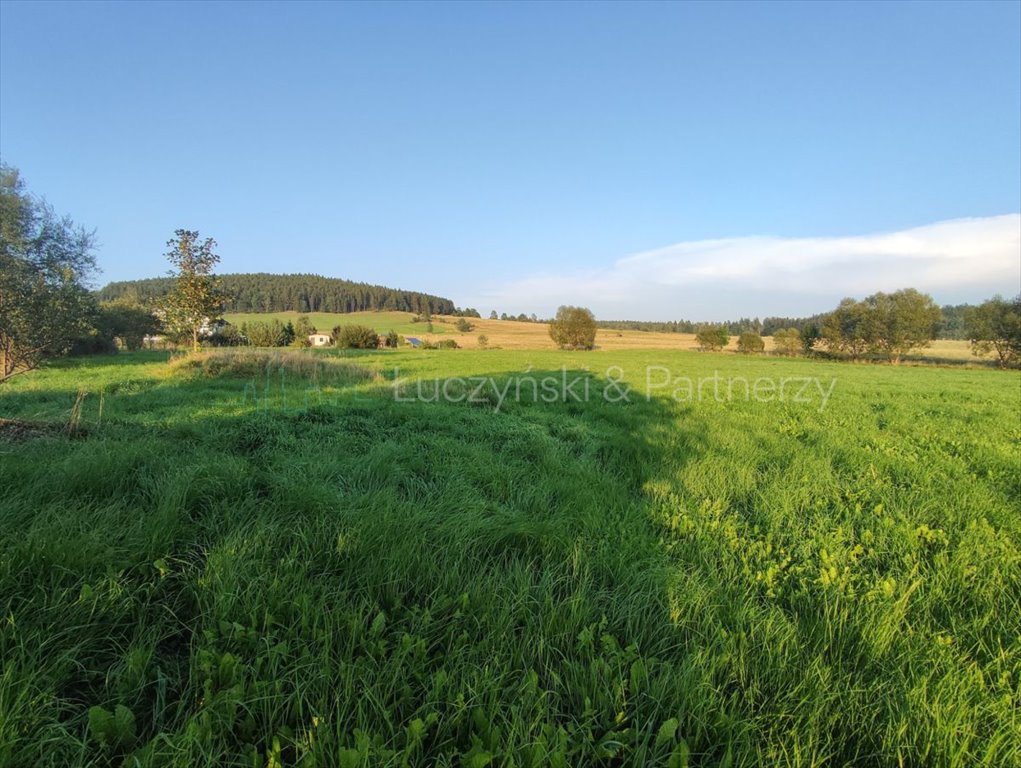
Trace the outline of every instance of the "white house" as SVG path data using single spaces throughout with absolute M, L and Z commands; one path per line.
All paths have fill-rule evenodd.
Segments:
M 329 346 L 332 340 L 329 334 L 317 333 L 313 333 L 308 336 L 308 340 L 313 347 Z

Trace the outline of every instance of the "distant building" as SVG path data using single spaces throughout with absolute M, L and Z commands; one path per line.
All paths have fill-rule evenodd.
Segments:
M 308 336 L 308 340 L 313 347 L 329 346 L 332 342 L 330 335 L 321 333 L 313 333 Z
M 406 337 L 406 342 L 413 347 L 418 347 L 422 346 L 422 342 L 419 338 L 415 337 Z

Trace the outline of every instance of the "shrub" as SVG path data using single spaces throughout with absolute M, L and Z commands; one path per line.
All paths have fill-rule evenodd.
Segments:
M 361 325 L 348 325 L 335 327 L 333 335 L 337 347 L 352 349 L 375 349 L 378 345 L 378 336 L 374 329 Z
M 764 342 L 761 336 L 757 332 L 749 331 L 741 334 L 738 341 L 738 351 L 745 354 L 760 353 L 764 350 Z
M 479 349 L 486 349 L 488 345 L 488 337 L 484 334 L 480 334 L 477 340 Z
M 440 349 L 455 349 L 459 348 L 458 343 L 453 339 L 444 339 L 439 341 L 435 344 L 435 348 Z
M 242 346 L 246 345 L 248 341 L 237 326 L 225 322 L 206 338 L 207 344 L 217 347 Z
M 268 347 L 285 346 L 287 338 L 285 331 L 285 327 L 279 320 L 275 318 L 269 322 L 262 322 L 256 321 L 242 324 L 241 333 L 248 341 L 251 346 L 260 347 Z
M 474 329 L 474 325 L 462 317 L 457 320 L 455 324 L 455 328 L 460 332 L 465 333 L 469 332 Z

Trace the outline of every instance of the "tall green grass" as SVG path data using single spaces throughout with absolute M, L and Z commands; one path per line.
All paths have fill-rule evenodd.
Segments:
M 65 362 L 14 381 L 0 391 L 0 416 L 21 426 L 0 431 L 0 765 L 471 766 L 698 765 L 1014 766 L 1021 755 L 1021 466 L 1021 379 L 1009 371 L 912 369 L 692 354 L 412 351 L 186 359 L 170 365 L 157 353 Z M 629 403 L 506 401 L 496 414 L 491 404 L 396 402 L 393 379 L 560 374 L 589 368 L 596 394 L 619 372 L 636 389 Z M 648 363 L 691 376 L 815 376 L 839 379 L 826 409 L 801 403 L 681 402 L 642 391 Z M 81 389 L 79 432 L 71 438 L 64 426 Z

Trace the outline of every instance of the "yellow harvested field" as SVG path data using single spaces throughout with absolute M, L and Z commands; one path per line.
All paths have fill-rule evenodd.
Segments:
M 556 349 L 550 337 L 547 324 L 506 320 L 471 319 L 474 329 L 467 333 L 458 333 L 451 326 L 458 318 L 434 318 L 434 327 L 443 327 L 443 335 L 423 333 L 417 336 L 430 341 L 436 341 L 453 336 L 462 348 L 478 348 L 478 335 L 486 335 L 488 346 L 509 349 Z M 596 333 L 596 350 L 616 351 L 628 349 L 643 350 L 698 350 L 694 334 L 602 329 Z M 967 340 L 936 340 L 929 348 L 916 353 L 915 357 L 952 361 L 979 360 L 972 355 Z M 726 350 L 736 354 L 738 337 L 733 335 Z M 764 337 L 766 352 L 775 349 L 772 337 Z
M 304 315 L 317 329 L 328 331 L 337 325 L 364 324 L 383 334 L 392 329 L 405 336 L 412 336 L 432 342 L 455 339 L 461 348 L 471 349 L 479 347 L 479 335 L 486 335 L 488 348 L 550 350 L 556 349 L 549 335 L 547 323 L 467 318 L 474 328 L 468 332 L 459 332 L 454 326 L 460 318 L 451 316 L 434 316 L 432 320 L 433 332 L 427 332 L 427 323 L 412 322 L 413 314 L 405 312 L 381 311 L 344 314 L 328 313 L 311 313 Z M 599 329 L 596 339 L 596 350 L 612 351 L 627 350 L 698 350 L 694 334 L 625 330 Z M 915 353 L 904 361 L 945 362 L 950 363 L 983 362 L 971 354 L 969 342 L 958 340 L 937 340 L 928 348 Z M 227 314 L 226 320 L 239 325 L 244 322 L 265 322 L 274 318 L 284 322 L 296 322 L 300 315 L 294 312 Z M 736 354 L 738 336 L 733 335 L 727 348 L 728 352 Z M 774 349 L 772 337 L 764 337 L 766 353 Z

